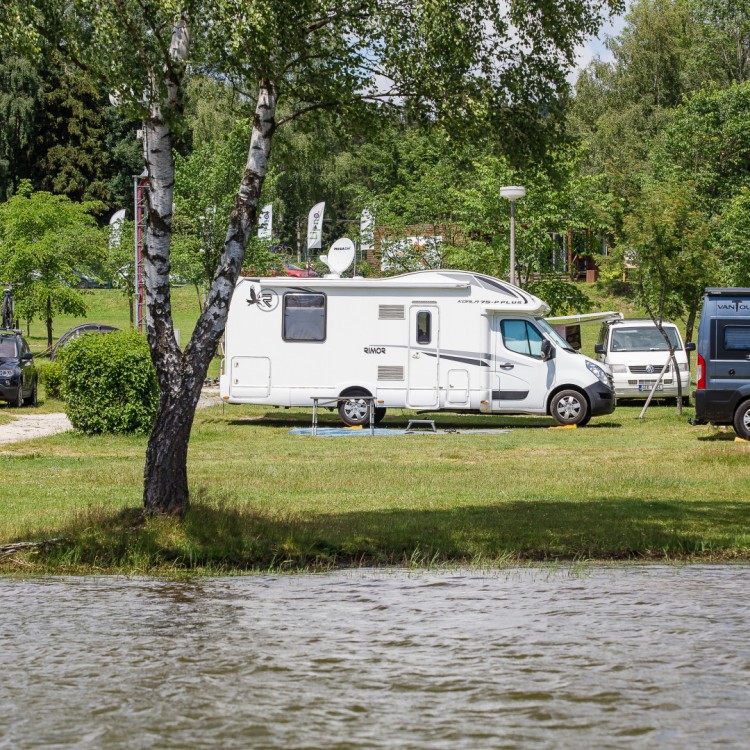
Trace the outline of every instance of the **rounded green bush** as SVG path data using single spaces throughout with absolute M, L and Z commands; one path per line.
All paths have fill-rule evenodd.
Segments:
M 58 361 L 43 363 L 39 369 L 39 382 L 44 385 L 45 391 L 46 398 L 60 398 L 62 386 L 62 364 Z
M 114 332 L 106 334 L 87 334 L 68 343 L 58 357 L 63 369 L 62 390 L 66 412 L 74 428 L 86 433 L 148 433 L 152 427 L 159 401 L 158 383 L 145 338 L 136 332 Z

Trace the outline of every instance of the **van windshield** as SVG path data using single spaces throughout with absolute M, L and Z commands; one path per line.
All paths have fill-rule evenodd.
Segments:
M 610 349 L 613 352 L 664 351 L 668 350 L 667 342 L 655 326 L 651 327 L 639 326 L 641 327 L 621 327 L 613 328 Z M 664 326 L 664 329 L 675 351 L 683 350 L 676 328 Z
M 564 349 L 573 352 L 577 351 L 563 338 L 559 334 L 547 321 L 542 318 L 536 318 L 535 321 L 538 327 L 558 346 Z

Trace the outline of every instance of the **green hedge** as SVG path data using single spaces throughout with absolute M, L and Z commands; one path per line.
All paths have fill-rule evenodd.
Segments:
M 43 363 L 39 368 L 39 382 L 44 386 L 46 398 L 61 398 L 62 392 L 62 376 L 63 372 L 61 363 L 58 361 Z
M 74 427 L 85 433 L 146 433 L 150 431 L 158 407 L 159 395 L 158 383 L 145 338 L 136 332 L 115 332 L 106 334 L 87 334 L 68 343 L 58 357 L 62 367 L 62 391 L 67 415 Z

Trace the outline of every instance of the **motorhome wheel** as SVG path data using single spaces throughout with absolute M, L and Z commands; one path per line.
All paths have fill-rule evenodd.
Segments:
M 573 390 L 564 390 L 555 395 L 552 402 L 550 411 L 552 416 L 559 425 L 583 425 L 587 424 L 590 418 L 588 404 L 585 398 L 580 392 Z
M 341 402 L 338 408 L 341 421 L 348 426 L 357 426 L 364 425 L 369 423 L 369 412 L 370 406 L 369 402 L 357 397 L 370 395 L 363 391 L 357 391 L 346 395 L 351 396 L 349 400 Z
M 750 400 L 746 400 L 738 406 L 734 416 L 734 427 L 738 436 L 746 440 L 750 440 Z

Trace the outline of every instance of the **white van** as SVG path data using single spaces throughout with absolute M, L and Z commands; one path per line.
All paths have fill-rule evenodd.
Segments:
M 347 425 L 366 424 L 373 400 L 377 422 L 389 407 L 428 411 L 468 411 L 495 414 L 549 414 L 560 424 L 586 424 L 591 417 L 611 413 L 616 406 L 610 375 L 593 360 L 574 350 L 542 317 L 550 310 L 544 301 L 504 281 L 467 271 L 419 271 L 389 278 L 239 278 L 230 306 L 225 335 L 225 353 L 220 381 L 221 395 L 227 402 L 311 407 L 313 398 L 337 399 L 340 418 Z
M 618 399 L 647 397 L 669 357 L 669 350 L 666 342 L 653 321 L 649 319 L 638 319 L 626 320 L 621 319 L 603 321 L 595 349 L 598 360 L 610 369 Z M 671 323 L 664 320 L 663 327 L 675 351 L 678 373 L 682 381 L 683 400 L 686 405 L 689 399 L 690 370 L 687 352 L 677 327 Z M 657 387 L 655 397 L 676 397 L 678 393 L 677 379 L 672 363 L 670 363 L 661 382 Z M 690 344 L 687 350 L 694 351 L 695 345 Z

